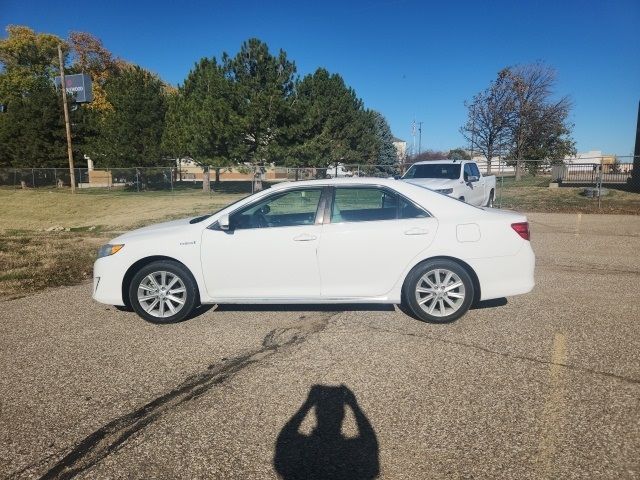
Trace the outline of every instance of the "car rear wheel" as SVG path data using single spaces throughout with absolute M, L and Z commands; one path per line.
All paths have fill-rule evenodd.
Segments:
M 403 304 L 420 320 L 433 323 L 446 323 L 451 322 L 461 317 L 470 309 L 474 296 L 474 289 L 473 282 L 468 272 L 459 264 L 454 261 L 445 259 L 435 259 L 421 263 L 412 270 L 406 279 L 403 290 Z
M 163 324 L 177 322 L 186 318 L 196 306 L 197 286 L 190 272 L 180 263 L 172 261 L 155 261 L 141 268 L 133 277 L 129 289 L 129 295 L 130 303 L 135 312 L 144 319 L 150 322 Z

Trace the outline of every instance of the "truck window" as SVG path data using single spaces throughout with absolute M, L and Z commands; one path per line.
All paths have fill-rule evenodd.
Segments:
M 465 164 L 464 167 L 464 178 L 463 176 L 464 181 L 467 181 L 469 176 L 473 175 L 472 171 L 471 170 L 471 164 Z
M 479 178 L 480 178 L 480 173 L 477 164 L 473 163 L 470 164 L 471 175 L 473 175 Z
M 412 165 L 402 178 L 405 179 L 433 178 L 448 179 L 456 179 L 460 178 L 460 164 L 443 164 L 435 163 L 433 164 L 426 164 Z

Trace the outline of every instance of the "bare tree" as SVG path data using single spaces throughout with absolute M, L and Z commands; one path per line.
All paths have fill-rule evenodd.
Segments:
M 487 160 L 487 171 L 491 172 L 491 159 L 498 154 L 505 142 L 509 127 L 512 120 L 514 101 L 512 88 L 507 74 L 504 70 L 499 73 L 497 80 L 492 81 L 488 88 L 474 96 L 471 102 L 465 102 L 468 112 L 467 121 L 460 131 L 470 145 L 472 151 L 479 151 Z
M 491 167 L 491 159 L 499 153 L 505 153 L 516 164 L 516 181 L 521 179 L 524 160 L 535 160 L 526 165 L 535 171 L 541 162 L 550 158 L 561 158 L 576 151 L 571 136 L 572 125 L 567 121 L 572 105 L 568 97 L 553 100 L 553 92 L 556 81 L 556 71 L 543 63 L 532 64 L 505 68 L 499 72 L 497 77 L 486 90 L 476 95 L 471 102 L 465 104 L 468 109 L 467 123 L 460 129 L 463 136 L 470 142 L 472 150 L 477 150 L 487 158 L 489 172 Z
M 574 151 L 573 142 L 569 136 L 571 132 L 571 126 L 566 122 L 572 105 L 570 100 L 566 95 L 555 101 L 551 99 L 556 81 L 556 73 L 554 69 L 542 63 L 532 64 L 506 68 L 499 74 L 508 80 L 513 99 L 512 114 L 509 123 L 509 137 L 510 151 L 509 156 L 516 160 L 516 180 L 520 180 L 522 173 L 522 162 L 527 157 L 546 158 Z

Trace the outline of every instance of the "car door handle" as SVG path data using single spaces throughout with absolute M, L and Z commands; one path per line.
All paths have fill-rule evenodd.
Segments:
M 423 228 L 415 227 L 405 231 L 405 235 L 425 235 L 429 233 L 429 230 Z
M 317 239 L 317 236 L 305 233 L 303 234 L 301 234 L 293 238 L 294 241 L 312 241 Z

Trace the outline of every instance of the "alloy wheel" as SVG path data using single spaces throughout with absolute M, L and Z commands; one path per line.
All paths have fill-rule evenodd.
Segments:
M 421 309 L 428 314 L 437 317 L 443 317 L 451 315 L 459 310 L 462 306 L 465 300 L 466 293 L 464 284 L 459 275 L 452 271 L 444 268 L 440 268 L 431 270 L 425 273 L 416 284 L 415 293 L 416 300 Z
M 149 274 L 144 277 L 138 286 L 137 291 L 137 299 L 142 309 L 148 314 L 154 317 L 161 318 L 171 317 L 175 315 L 184 307 L 187 297 L 187 293 L 185 285 L 182 279 L 177 275 L 171 272 L 165 271 L 157 271 Z

